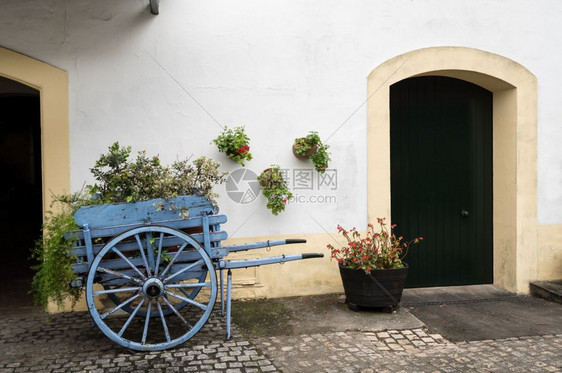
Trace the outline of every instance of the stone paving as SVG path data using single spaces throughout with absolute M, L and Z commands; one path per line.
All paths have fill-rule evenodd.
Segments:
M 25 372 L 85 372 L 94 373 L 127 372 L 232 372 L 263 372 L 278 371 L 271 361 L 258 351 L 255 345 L 247 341 L 234 329 L 230 341 L 225 340 L 225 326 L 223 320 L 216 311 L 196 336 L 179 347 L 168 351 L 154 352 L 136 352 L 125 349 L 115 344 L 105 337 L 97 328 L 93 327 L 88 313 L 80 312 L 53 315 L 48 325 L 43 315 L 37 313 L 19 316 L 2 316 L 0 320 L 0 373 Z
M 217 311 L 204 327 L 193 339 L 170 351 L 142 353 L 126 350 L 112 343 L 91 324 L 88 313 L 73 313 L 53 315 L 49 324 L 45 323 L 44 316 L 39 313 L 0 317 L 0 373 L 33 372 L 87 372 L 91 373 L 132 372 L 311 372 L 448 372 L 466 371 L 489 372 L 562 372 L 562 334 L 493 340 L 452 343 L 426 329 L 321 333 L 293 336 L 261 337 L 249 342 L 234 328 L 231 341 L 224 341 L 225 324 Z
M 437 334 L 430 334 L 425 329 L 412 330 L 377 332 L 343 332 L 324 334 L 305 335 L 294 337 L 279 337 L 261 338 L 255 342 L 259 349 L 283 372 L 409 372 L 454 372 L 465 371 L 488 372 L 562 372 L 562 335 L 550 335 L 546 336 L 458 343 L 453 344 Z

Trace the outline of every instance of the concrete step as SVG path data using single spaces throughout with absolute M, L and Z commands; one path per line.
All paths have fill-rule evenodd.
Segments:
M 553 302 L 560 303 L 562 304 L 562 280 L 555 280 L 553 281 L 538 281 L 530 283 L 530 291 L 531 295 Z

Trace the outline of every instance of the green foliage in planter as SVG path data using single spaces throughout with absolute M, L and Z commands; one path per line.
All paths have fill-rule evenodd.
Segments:
M 309 151 L 315 147 L 318 149 L 309 156 L 312 161 L 316 170 L 321 173 L 324 173 L 328 166 L 331 159 L 328 151 L 329 145 L 324 145 L 321 140 L 319 136 L 317 131 L 310 131 L 306 137 L 300 138 L 295 139 L 295 149 L 296 153 L 302 156 L 306 156 Z
M 163 166 L 157 156 L 148 157 L 145 151 L 139 152 L 135 160 L 129 160 L 131 147 L 122 147 L 116 142 L 109 147 L 109 152 L 100 156 L 91 172 L 98 183 L 88 186 L 88 191 L 93 195 L 99 195 L 101 203 L 133 202 L 158 198 L 170 199 L 180 195 L 202 194 L 213 203 L 218 196 L 212 189 L 214 185 L 224 183 L 227 173 L 218 171 L 221 164 L 203 156 L 196 159 L 190 163 L 188 159 L 174 162 L 171 166 Z
M 243 126 L 239 127 L 232 129 L 225 127 L 223 132 L 215 139 L 213 141 L 217 146 L 220 152 L 224 152 L 228 158 L 235 161 L 244 166 L 244 160 L 250 161 L 252 159 L 252 155 L 249 151 L 250 147 L 249 146 L 250 139 L 246 134 Z
M 219 194 L 213 193 L 213 186 L 225 182 L 227 173 L 219 171 L 220 163 L 205 157 L 199 157 L 192 162 L 188 159 L 174 162 L 171 166 L 163 166 L 157 156 L 148 157 L 144 151 L 139 152 L 136 159 L 130 160 L 131 147 L 122 147 L 116 142 L 110 146 L 107 154 L 102 154 L 91 171 L 96 181 L 94 185 L 86 185 L 84 191 L 70 195 L 55 196 L 54 201 L 44 219 L 43 238 L 38 241 L 33 251 L 33 256 L 39 264 L 33 268 L 36 272 L 33 279 L 32 289 L 35 299 L 35 304 L 46 307 L 50 301 L 54 301 L 59 307 L 63 306 L 65 299 L 69 298 L 74 304 L 82 294 L 82 288 L 70 288 L 69 284 L 76 279 L 71 266 L 74 260 L 68 256 L 69 250 L 74 244 L 75 237 L 68 233 L 78 228 L 73 219 L 74 213 L 82 206 L 97 204 L 131 202 L 161 198 L 167 199 L 182 195 L 201 194 L 214 203 Z M 183 211 L 178 211 L 179 216 L 185 217 Z
M 292 193 L 289 190 L 286 182 L 283 178 L 279 165 L 272 165 L 271 167 L 263 171 L 258 177 L 258 181 L 260 182 L 264 196 L 268 199 L 267 208 L 271 209 L 271 212 L 276 215 L 285 210 L 285 207 L 288 200 L 293 197 Z

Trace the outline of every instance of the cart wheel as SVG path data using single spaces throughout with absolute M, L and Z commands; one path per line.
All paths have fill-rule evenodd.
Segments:
M 144 226 L 127 231 L 111 239 L 102 249 L 91 264 L 86 284 L 86 297 L 89 310 L 95 323 L 106 336 L 123 347 L 137 350 L 152 351 L 172 348 L 188 340 L 199 331 L 209 318 L 217 296 L 217 281 L 213 263 L 201 245 L 190 236 L 180 231 L 171 228 L 159 226 Z M 113 294 L 119 302 L 108 307 L 104 305 L 103 298 Z M 103 285 L 104 289 L 94 289 L 95 283 Z M 209 275 L 207 281 L 201 280 L 203 274 Z M 129 308 L 130 312 L 123 312 L 125 307 Z
M 201 289 L 201 287 L 195 287 L 186 289 L 179 288 L 178 290 L 184 294 L 187 298 L 194 299 L 197 295 Z M 127 298 L 123 299 L 119 295 L 119 293 L 108 293 L 107 295 L 110 300 L 117 306 L 124 302 Z M 121 310 L 122 310 L 130 314 L 134 311 L 134 308 L 128 305 L 121 306 Z M 198 283 L 204 283 L 207 276 L 207 271 L 202 271 L 201 275 L 198 279 Z M 113 286 L 104 284 L 103 286 L 105 290 L 114 290 L 119 288 L 122 286 Z M 189 304 L 184 301 L 174 306 L 178 310 Z M 163 314 L 166 316 L 174 312 L 169 308 L 163 310 Z M 157 310 L 153 310 L 150 317 L 159 317 L 159 313 Z M 139 316 L 145 316 L 147 312 L 143 311 L 138 311 L 137 314 Z

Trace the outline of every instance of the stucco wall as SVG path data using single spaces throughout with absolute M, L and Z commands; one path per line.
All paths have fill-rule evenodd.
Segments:
M 0 4 L 0 45 L 66 70 L 69 78 L 70 167 L 71 187 L 75 190 L 91 180 L 88 169 L 109 144 L 116 140 L 161 156 L 164 161 L 205 154 L 221 161 L 225 169 L 232 171 L 239 166 L 223 157 L 210 142 L 224 126 L 245 125 L 252 142 L 251 148 L 254 158 L 247 167 L 258 173 L 273 162 L 290 171 L 311 166 L 295 159 L 290 150 L 293 139 L 315 129 L 331 146 L 333 160 L 330 166 L 337 171 L 337 185 L 296 191 L 305 201 L 289 205 L 287 211 L 276 217 L 266 211 L 263 197 L 247 205 L 238 205 L 229 199 L 223 187 L 219 187 L 221 211 L 230 217 L 225 229 L 235 238 L 281 234 L 308 235 L 318 244 L 306 246 L 306 251 L 324 251 L 338 223 L 362 228 L 367 222 L 367 160 L 366 77 L 375 67 L 396 56 L 416 49 L 438 46 L 463 46 L 491 52 L 514 60 L 536 75 L 538 84 L 538 221 L 539 225 L 562 225 L 562 155 L 559 145 L 562 141 L 560 94 L 562 53 L 556 51 L 562 43 L 559 21 L 562 17 L 562 2 L 555 0 L 534 0 L 409 1 L 243 1 L 233 2 L 177 0 L 161 1 L 159 16 L 150 15 L 147 0 L 26 0 L 3 0 Z M 539 258 L 538 271 L 553 273 L 547 262 Z M 331 197 L 325 203 L 312 203 L 308 197 Z M 551 248 L 559 256 L 560 248 Z
M 539 225 L 538 230 L 538 264 L 539 270 L 537 280 L 550 280 L 554 278 L 558 279 L 562 278 L 562 225 L 558 224 L 556 225 Z

